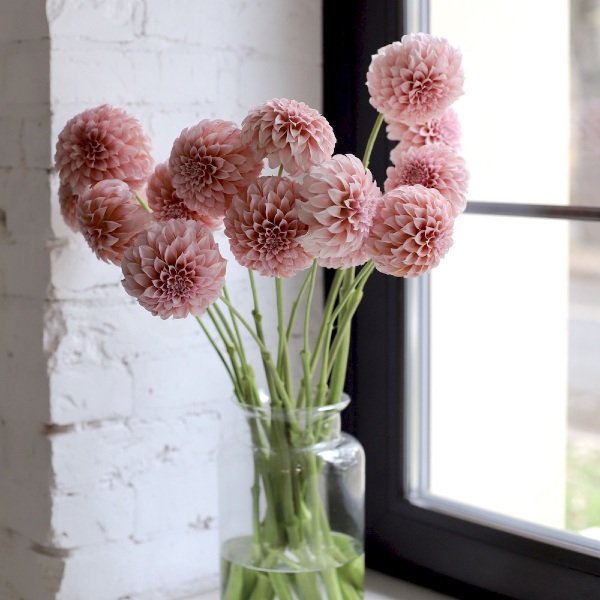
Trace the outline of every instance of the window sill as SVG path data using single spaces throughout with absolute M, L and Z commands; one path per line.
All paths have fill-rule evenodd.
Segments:
M 412 584 L 407 582 L 390 577 L 374 571 L 367 571 L 365 600 L 444 600 L 450 597 L 438 593 Z M 188 599 L 191 600 L 218 600 L 219 595 L 217 590 Z

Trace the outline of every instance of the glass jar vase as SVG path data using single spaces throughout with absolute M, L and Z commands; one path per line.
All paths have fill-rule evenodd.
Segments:
M 238 404 L 242 427 L 228 428 L 230 435 L 222 441 L 219 457 L 219 517 L 221 564 L 221 599 L 226 600 L 358 600 L 363 599 L 364 577 L 364 492 L 365 470 L 364 450 L 356 439 L 341 431 L 340 413 L 348 404 L 347 396 L 339 404 L 309 408 L 290 408 Z

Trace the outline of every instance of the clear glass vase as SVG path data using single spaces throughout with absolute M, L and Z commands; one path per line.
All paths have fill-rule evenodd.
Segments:
M 364 450 L 356 439 L 340 430 L 340 412 L 348 404 L 348 397 L 338 404 L 313 408 L 291 409 L 238 405 L 243 428 L 228 428 L 230 435 L 222 441 L 219 459 L 219 472 L 221 575 L 221 600 L 362 600 L 364 585 Z

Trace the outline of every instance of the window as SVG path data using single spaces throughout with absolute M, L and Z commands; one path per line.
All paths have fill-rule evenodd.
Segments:
M 490 86 L 499 85 L 511 51 L 530 68 L 530 87 L 518 87 L 522 73 L 514 73 L 515 111 L 538 98 L 538 111 L 528 107 L 531 126 L 508 134 L 519 147 L 508 157 L 485 156 L 483 143 L 472 136 L 464 141 L 481 154 L 476 164 L 464 153 L 475 177 L 469 210 L 459 221 L 454 247 L 442 267 L 428 278 L 409 282 L 376 275 L 371 279 L 357 319 L 348 388 L 353 400 L 345 425 L 360 438 L 367 452 L 367 562 L 370 567 L 459 597 L 545 599 L 600 598 L 600 547 L 593 537 L 594 523 L 576 511 L 586 492 L 567 491 L 572 473 L 581 467 L 581 447 L 573 443 L 571 426 L 589 425 L 600 390 L 593 353 L 600 347 L 594 281 L 588 274 L 599 270 L 600 211 L 589 166 L 600 143 L 594 144 L 595 87 L 600 88 L 600 69 L 594 70 L 594 53 L 585 53 L 585 41 L 596 41 L 593 24 L 600 2 L 572 2 L 432 0 L 427 3 L 355 0 L 340 11 L 331 3 L 324 3 L 325 113 L 338 135 L 338 152 L 361 153 L 375 117 L 363 85 L 371 55 L 409 30 L 424 29 L 424 22 L 475 56 L 491 71 Z M 383 182 L 391 144 L 380 138 L 370 164 L 378 182 Z M 515 120 L 494 111 L 478 128 L 490 137 Z M 552 162 L 534 166 L 535 153 L 553 145 Z M 494 177 L 487 167 L 514 167 L 516 178 Z M 524 34 L 539 41 L 531 55 L 519 41 Z M 549 67 L 552 84 L 540 88 L 535 77 Z M 493 53 L 484 44 L 492 42 L 491 26 L 502 36 Z M 461 302 L 448 302 L 457 289 L 471 290 Z M 524 242 L 508 249 L 506 239 Z M 591 473 L 592 484 L 600 488 L 598 475 Z

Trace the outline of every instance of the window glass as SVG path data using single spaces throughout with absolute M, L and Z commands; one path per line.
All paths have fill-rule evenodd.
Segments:
M 518 528 L 532 523 L 534 535 L 565 541 L 580 536 L 592 554 L 600 543 L 600 222 L 592 220 L 465 214 L 456 221 L 454 248 L 430 277 L 427 297 L 429 334 L 425 364 L 429 377 L 417 391 L 430 400 L 425 412 L 418 483 L 413 488 L 414 495 L 449 511 L 466 509 L 476 519 L 494 518 L 502 526 Z M 467 79 L 465 96 L 455 105 L 463 128 L 462 152 L 472 173 L 469 197 L 473 200 L 532 204 L 600 206 L 597 164 L 600 152 L 600 0 L 557 0 L 549 4 L 543 0 L 429 0 L 430 32 L 446 36 L 463 51 Z

